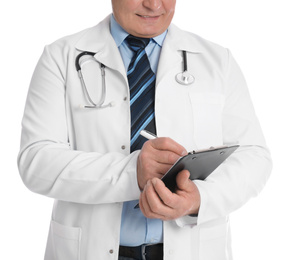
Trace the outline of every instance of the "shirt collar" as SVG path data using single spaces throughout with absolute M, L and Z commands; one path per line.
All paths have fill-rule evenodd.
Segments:
M 115 19 L 113 13 L 111 16 L 110 28 L 112 36 L 114 39 L 116 43 L 117 47 L 118 47 L 122 44 L 125 39 L 129 34 L 119 25 Z M 167 29 L 166 31 L 159 35 L 153 38 L 154 41 L 161 47 L 162 47 L 164 41 L 167 33 Z

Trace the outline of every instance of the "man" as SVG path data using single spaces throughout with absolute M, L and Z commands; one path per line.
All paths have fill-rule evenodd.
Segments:
M 229 51 L 192 34 L 183 31 L 171 24 L 174 13 L 176 0 L 112 0 L 113 14 L 96 26 L 71 36 L 66 37 L 46 47 L 33 75 L 24 115 L 21 149 L 18 162 L 21 175 L 25 184 L 33 191 L 55 199 L 45 260 L 62 259 L 103 259 L 232 259 L 228 218 L 229 214 L 244 204 L 261 190 L 269 176 L 271 166 L 270 157 L 257 119 L 254 112 L 244 79 Z M 204 181 L 190 181 L 188 171 L 181 171 L 177 177 L 177 193 L 172 193 L 166 188 L 160 179 L 179 157 L 194 149 L 200 149 L 227 144 L 239 144 L 240 148 L 224 163 Z M 134 114 L 143 109 L 131 105 L 138 104 L 131 95 L 136 75 L 132 75 L 138 63 L 138 57 L 143 57 L 142 69 L 152 81 L 145 86 L 153 86 L 153 96 L 148 99 L 154 116 L 146 126 L 157 134 L 158 138 L 145 142 L 140 139 L 136 150 L 132 135 L 135 119 Z M 101 63 L 105 66 L 106 95 L 104 102 L 107 106 L 81 109 L 79 105 L 88 102 L 85 91 L 92 93 L 91 80 L 94 76 L 94 88 L 101 89 L 102 78 L 98 68 Z M 195 77 L 195 82 L 190 85 L 181 85 L 174 79 L 183 67 L 182 50 L 188 53 L 188 69 Z M 84 51 L 93 52 L 96 63 L 89 59 L 81 60 L 80 64 L 84 71 L 85 88 L 81 83 L 75 68 L 76 56 Z M 138 200 L 141 209 L 133 209 Z M 138 50 L 137 44 L 145 46 Z

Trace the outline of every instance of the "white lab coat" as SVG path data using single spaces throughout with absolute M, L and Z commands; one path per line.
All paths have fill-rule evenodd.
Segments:
M 45 258 L 47 260 L 117 260 L 118 254 L 120 225 L 123 202 L 138 199 L 140 194 L 136 176 L 136 162 L 139 151 L 130 154 L 130 117 L 129 94 L 126 72 L 121 57 L 109 30 L 109 16 L 96 26 L 71 36 L 61 39 L 46 47 L 34 73 L 28 95 L 23 121 L 22 141 L 18 161 L 21 176 L 26 186 L 33 191 L 55 199 Z M 206 260 L 221 260 L 232 259 L 228 215 L 244 204 L 261 190 L 270 174 L 271 162 L 260 127 L 254 112 L 245 81 L 237 65 L 228 50 L 171 25 L 163 46 L 157 73 L 155 106 L 157 135 L 170 137 L 183 145 L 187 150 L 200 149 L 225 144 L 240 144 L 240 148 L 205 181 L 195 181 L 201 195 L 201 206 L 198 219 L 187 216 L 173 221 L 164 222 L 164 259 L 169 260 L 185 259 Z M 75 67 L 75 59 L 77 54 L 84 50 L 96 52 L 95 59 L 105 64 L 107 92 L 105 104 L 114 101 L 114 106 L 102 109 L 81 109 L 80 105 L 87 104 Z M 188 52 L 188 71 L 195 76 L 195 83 L 189 86 L 179 85 L 174 76 L 182 70 L 182 49 Z M 89 73 L 88 78 L 95 76 L 96 89 L 101 88 L 100 68 L 94 73 Z

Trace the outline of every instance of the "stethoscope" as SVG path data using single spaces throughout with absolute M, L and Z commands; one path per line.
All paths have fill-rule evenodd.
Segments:
M 105 72 L 105 65 L 102 63 L 100 63 L 101 74 L 102 78 L 102 86 L 101 97 L 98 103 L 95 103 L 91 98 L 85 83 L 82 72 L 80 62 L 81 57 L 85 56 L 83 55 L 88 55 L 93 57 L 97 53 L 92 52 L 84 51 L 77 56 L 75 60 L 75 66 L 77 71 L 85 94 L 90 104 L 91 105 L 82 105 L 79 107 L 84 108 L 98 109 L 115 106 L 113 105 L 115 105 L 114 101 L 104 105 L 105 98 L 106 96 L 106 91 Z M 97 62 L 96 58 L 93 60 Z
M 194 83 L 195 79 L 193 75 L 192 75 L 188 72 L 187 53 L 184 49 L 182 52 L 183 56 L 183 72 L 177 74 L 175 78 L 178 83 L 184 85 L 189 85 L 193 83 Z
M 111 102 L 107 104 L 104 104 L 105 99 L 106 95 L 105 68 L 105 65 L 102 63 L 100 63 L 100 67 L 102 79 L 102 86 L 101 97 L 98 103 L 95 103 L 91 98 L 87 88 L 84 80 L 80 63 L 80 59 L 85 55 L 88 55 L 93 57 L 97 53 L 85 51 L 79 54 L 78 54 L 75 60 L 75 66 L 79 76 L 83 90 L 90 105 L 85 105 L 80 107 L 84 108 L 99 109 L 109 107 L 113 107 L 115 104 L 115 102 Z M 190 74 L 187 70 L 188 70 L 187 61 L 187 52 L 184 50 L 182 51 L 183 55 L 183 71 L 177 74 L 175 78 L 178 83 L 184 85 L 188 85 L 193 84 L 195 80 L 194 76 Z M 98 61 L 94 59 L 96 62 Z

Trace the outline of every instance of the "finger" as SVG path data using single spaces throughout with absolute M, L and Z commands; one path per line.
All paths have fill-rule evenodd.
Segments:
M 153 186 L 159 198 L 163 203 L 165 205 L 169 208 L 172 209 L 176 207 L 177 199 L 177 195 L 169 190 L 162 181 L 156 178 L 152 179 Z
M 172 166 L 172 164 L 168 164 L 160 163 L 153 161 L 150 163 L 145 163 L 143 167 L 143 171 L 149 173 L 148 179 L 146 180 L 156 177 L 160 179 L 164 176 L 164 175 Z
M 191 187 L 191 192 L 183 190 L 177 190 L 177 193 L 173 193 L 167 189 L 162 181 L 158 179 L 152 179 L 153 185 L 160 198 L 163 200 L 164 206 L 160 212 L 162 214 L 168 219 L 175 219 L 184 215 L 188 215 L 191 210 L 193 210 L 193 214 L 198 212 L 200 205 L 200 196 L 197 188 L 197 193 L 191 195 L 195 189 L 194 187 L 196 187 L 191 180 L 188 179 L 188 178 L 187 170 L 181 175 L 186 174 L 182 177 L 187 177 L 183 180 L 189 184 L 185 185 L 188 187 L 188 185 Z
M 148 203 L 145 196 L 145 193 L 146 185 L 143 191 L 140 196 L 139 203 L 139 205 L 140 209 L 145 216 L 147 216 L 147 211 L 148 213 L 149 209 Z
M 139 204 L 140 210 L 143 212 L 144 216 L 146 212 L 148 212 L 149 205 L 148 207 L 147 203 L 148 204 L 147 200 L 145 196 L 146 184 L 143 191 L 140 195 Z
M 147 185 L 147 191 L 146 189 L 145 195 L 147 199 L 147 201 L 152 212 L 154 212 L 158 214 L 160 214 L 160 208 L 164 205 L 162 205 L 163 203 L 160 198 L 153 186 L 152 182 L 150 180 Z
M 159 138 L 158 138 L 151 140 L 150 141 L 154 149 L 168 151 L 172 152 L 180 156 L 183 156 L 187 154 L 187 152 L 185 148 L 181 145 L 170 138 L 166 137 L 161 137 Z
M 168 220 L 173 219 L 173 209 L 170 207 L 164 204 L 157 193 L 151 181 L 148 185 L 147 187 L 147 191 L 145 193 L 146 199 L 149 207 L 150 213 L 151 211 L 152 216 L 158 217 L 160 219 L 164 220 Z
M 148 199 L 147 192 L 148 194 L 149 188 L 150 188 L 148 184 L 145 186 L 145 190 L 142 193 L 140 197 L 140 202 L 139 200 L 140 208 L 145 217 L 149 218 L 153 218 L 160 219 L 164 220 L 164 216 L 161 215 L 157 213 L 152 211 L 149 200 Z
M 193 190 L 193 186 L 191 180 L 189 179 L 190 175 L 190 172 L 186 170 L 182 170 L 184 171 L 179 172 L 176 178 L 176 181 L 178 189 L 181 190 L 188 192 L 192 191 Z
M 165 164 L 165 167 L 167 167 L 167 169 L 173 165 L 181 156 L 171 151 L 167 150 L 159 150 L 151 143 L 155 140 L 150 140 L 146 142 L 145 142 L 139 155 L 139 161 L 143 162 L 143 164 L 147 167 L 151 167 L 156 166 L 156 163 L 161 164 Z
M 158 171 L 161 175 L 163 177 L 168 170 L 174 165 L 172 164 L 164 164 L 160 163 L 158 167 Z
M 182 156 L 178 154 L 169 150 L 158 150 L 156 146 L 152 146 L 151 142 L 155 141 L 153 140 L 149 140 L 151 141 L 147 141 L 143 146 L 140 156 L 143 159 L 151 159 L 159 163 L 172 165 Z
M 180 145 L 171 139 L 169 138 L 157 138 L 152 140 L 145 142 L 139 155 L 139 160 L 144 163 L 144 167 L 151 168 L 156 165 L 155 163 L 161 164 L 163 168 L 160 172 L 164 174 L 181 156 L 187 153 L 185 149 Z
M 137 174 L 138 184 L 140 189 L 143 190 L 145 185 L 148 180 L 154 177 L 161 178 L 167 171 L 171 166 L 172 165 L 158 163 L 155 158 L 152 158 L 150 153 L 142 151 L 139 155 L 138 157 L 137 166 Z
M 152 161 L 151 164 L 146 165 L 149 167 L 147 169 L 152 172 L 155 172 L 162 175 L 163 176 L 173 165 L 173 163 L 163 163 L 159 161 Z M 158 156 L 159 157 L 158 155 L 155 159 L 156 160 L 158 160 Z M 152 176 L 152 178 L 156 177 L 158 176 Z M 150 167 L 152 168 L 149 168 Z

